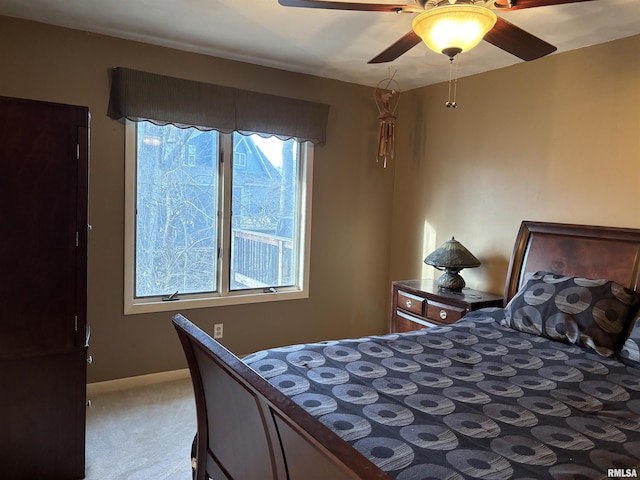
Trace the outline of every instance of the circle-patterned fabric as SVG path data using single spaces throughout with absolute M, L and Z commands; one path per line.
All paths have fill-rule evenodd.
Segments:
M 640 465 L 640 370 L 582 347 L 508 328 L 503 309 L 484 309 L 468 315 L 454 325 L 405 333 L 303 345 L 259 352 L 243 360 L 294 401 L 392 477 L 399 480 L 452 479 L 528 479 L 605 478 L 608 468 L 634 468 Z M 559 313 L 566 309 L 574 317 L 593 310 L 595 293 L 576 293 L 573 289 L 585 286 L 556 277 L 538 290 L 531 285 L 529 307 L 552 302 Z M 613 293 L 612 286 L 587 284 L 587 288 L 606 288 Z
M 586 347 L 594 350 L 602 356 L 612 356 L 620 350 L 624 342 L 629 324 L 638 307 L 640 298 L 636 292 L 609 280 L 569 277 L 546 272 L 536 272 L 529 279 L 519 292 L 514 296 L 505 309 L 505 324 L 520 331 Z

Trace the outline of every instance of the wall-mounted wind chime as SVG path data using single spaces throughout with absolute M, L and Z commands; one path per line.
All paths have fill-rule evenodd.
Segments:
M 377 134 L 378 146 L 376 156 L 376 162 L 382 161 L 385 169 L 389 160 L 393 160 L 394 156 L 396 128 L 396 113 L 399 101 L 400 92 L 398 83 L 393 78 L 396 72 L 389 78 L 381 80 L 375 88 L 375 101 L 379 111 L 378 120 L 378 136 Z

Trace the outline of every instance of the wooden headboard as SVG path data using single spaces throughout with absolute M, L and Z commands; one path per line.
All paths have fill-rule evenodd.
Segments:
M 580 276 L 593 279 L 604 278 L 615 281 L 631 289 L 638 290 L 640 270 L 640 229 L 577 225 L 523 221 L 518 232 L 507 275 L 505 290 L 505 304 L 512 298 L 525 281 L 526 274 L 538 271 L 545 271 L 572 276 Z

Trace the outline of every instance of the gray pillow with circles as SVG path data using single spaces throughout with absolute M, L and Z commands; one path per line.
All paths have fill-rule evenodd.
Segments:
M 540 271 L 533 274 L 506 306 L 503 324 L 517 330 L 584 347 L 593 350 L 602 356 L 611 357 L 620 351 L 627 336 L 628 327 L 640 304 L 640 294 L 611 280 L 574 277 Z

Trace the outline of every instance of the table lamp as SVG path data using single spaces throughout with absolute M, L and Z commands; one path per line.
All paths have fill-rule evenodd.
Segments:
M 482 263 L 459 242 L 453 237 L 427 256 L 424 260 L 425 264 L 432 266 L 439 270 L 444 271 L 437 282 L 438 287 L 448 290 L 455 291 L 461 291 L 465 286 L 465 281 L 458 273 L 464 268 L 473 268 L 478 266 Z

